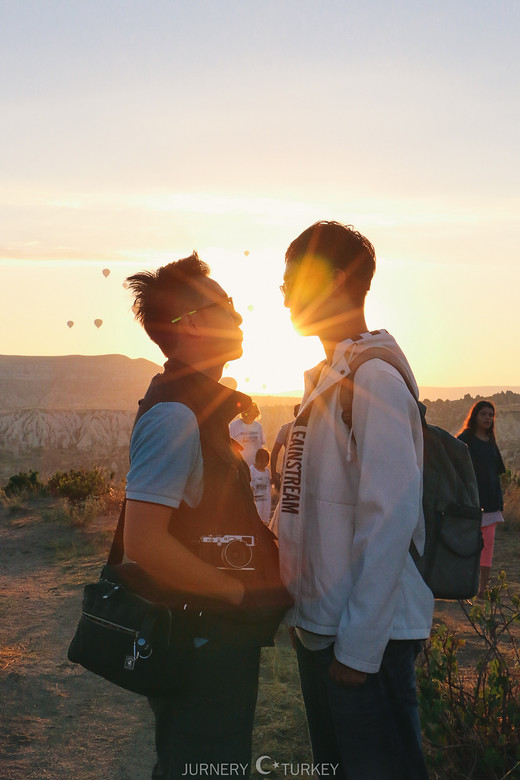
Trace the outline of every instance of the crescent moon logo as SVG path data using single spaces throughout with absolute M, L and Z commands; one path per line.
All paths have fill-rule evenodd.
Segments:
M 262 768 L 262 762 L 265 760 L 270 760 L 270 756 L 266 755 L 263 755 L 258 758 L 255 763 L 256 771 L 260 773 L 262 775 L 269 775 L 271 772 L 271 770 L 267 770 L 267 771 Z

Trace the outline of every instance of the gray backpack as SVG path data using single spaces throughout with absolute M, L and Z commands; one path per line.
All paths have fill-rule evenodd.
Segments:
M 420 556 L 412 540 L 410 546 L 410 553 L 419 571 L 436 599 L 464 599 L 472 597 L 478 592 L 482 543 L 481 522 L 482 511 L 480 507 L 477 481 L 468 449 L 464 443 L 441 428 L 428 424 L 425 419 L 426 409 L 416 398 L 407 378 L 406 368 L 396 355 L 384 348 L 368 348 L 351 362 L 351 373 L 342 383 L 340 394 L 343 421 L 352 428 L 352 409 L 355 372 L 367 360 L 378 358 L 392 365 L 401 375 L 418 406 L 423 429 L 424 446 L 423 501 L 426 537 L 424 554 Z

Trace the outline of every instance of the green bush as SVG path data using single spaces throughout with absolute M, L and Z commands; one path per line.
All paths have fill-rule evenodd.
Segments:
M 114 472 L 96 466 L 90 468 L 72 469 L 66 472 L 57 472 L 48 479 L 47 487 L 50 492 L 67 499 L 73 503 L 83 502 L 88 498 L 100 498 L 110 493 L 111 483 L 114 478 Z
M 39 480 L 39 473 L 33 470 L 29 472 L 20 472 L 10 477 L 8 482 L 4 489 L 6 495 L 11 496 L 20 494 L 24 492 L 31 493 L 42 491 L 44 489 L 44 485 Z
M 435 630 L 426 646 L 422 663 L 419 667 L 417 677 L 425 750 L 432 780 L 453 780 L 457 779 L 498 780 L 520 776 L 520 653 L 518 631 L 514 630 L 520 623 L 520 597 L 511 594 L 505 573 L 501 572 L 497 584 L 489 589 L 483 602 L 474 606 L 461 605 L 474 631 L 483 641 L 483 648 L 473 673 L 463 675 L 459 670 L 458 653 L 464 644 L 442 625 Z
M 516 488 L 520 487 L 520 476 L 517 472 L 513 471 L 509 468 L 506 468 L 506 471 L 500 475 L 500 479 L 503 491 L 507 491 L 511 487 Z

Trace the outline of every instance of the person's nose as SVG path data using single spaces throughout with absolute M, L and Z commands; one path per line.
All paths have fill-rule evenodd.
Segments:
M 240 326 L 242 324 L 243 320 L 242 316 L 235 310 L 233 310 L 232 315 L 236 322 L 236 324 Z

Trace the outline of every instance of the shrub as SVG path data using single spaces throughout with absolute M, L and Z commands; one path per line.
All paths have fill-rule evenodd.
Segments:
M 474 631 L 485 642 L 474 672 L 465 676 L 459 671 L 458 652 L 465 645 L 442 625 L 435 630 L 426 646 L 422 663 L 417 674 L 420 706 L 424 734 L 425 750 L 430 767 L 432 779 L 472 778 L 480 780 L 498 780 L 507 777 L 518 777 L 520 773 L 520 652 L 518 634 L 514 629 L 520 622 L 520 597 L 511 594 L 505 573 L 501 571 L 497 584 L 489 589 L 482 604 L 470 607 L 460 603 Z
M 110 516 L 115 515 L 119 515 L 125 496 L 125 491 L 124 482 L 117 485 L 112 485 L 108 493 L 102 497 L 103 511 Z
M 76 470 L 71 469 L 67 472 L 57 472 L 49 478 L 47 485 L 50 492 L 68 499 L 72 503 L 82 502 L 89 498 L 100 498 L 110 493 L 111 483 L 114 478 L 114 472 L 96 466 L 89 468 L 83 468 Z
M 93 522 L 104 510 L 104 500 L 91 496 L 83 500 L 73 501 L 67 498 L 60 498 L 59 501 L 52 506 L 43 508 L 39 513 L 43 521 L 51 523 L 57 523 L 66 526 L 83 527 Z
M 39 481 L 39 473 L 33 470 L 29 472 L 20 472 L 10 477 L 8 482 L 4 489 L 6 496 L 11 496 L 23 493 L 33 493 L 41 491 L 44 489 L 44 485 Z
M 504 496 L 504 517 L 507 522 L 506 528 L 520 528 L 520 474 L 507 469 L 505 473 L 501 475 L 501 479 Z
M 103 502 L 98 498 L 90 496 L 81 501 L 72 502 L 68 501 L 69 505 L 68 511 L 72 525 L 80 527 L 93 522 L 103 511 Z
M 6 496 L 3 490 L 0 497 L 0 504 L 3 509 L 7 511 L 9 515 L 14 515 L 25 512 L 27 509 L 27 504 L 28 494 L 26 490 L 20 493 L 16 493 L 11 496 Z
M 58 523 L 66 525 L 71 525 L 72 523 L 71 517 L 69 512 L 70 504 L 66 499 L 61 499 L 59 502 L 51 506 L 44 507 L 39 511 L 40 516 L 44 522 L 53 523 Z
M 500 479 L 503 491 L 505 492 L 511 487 L 516 488 L 520 488 L 520 476 L 517 472 L 513 471 L 509 468 L 506 468 L 506 471 L 500 475 Z

